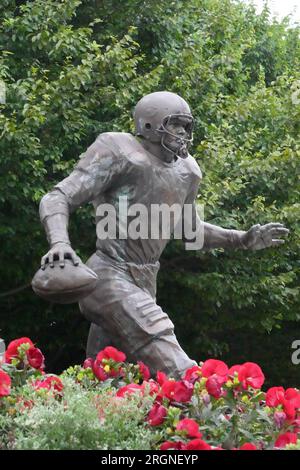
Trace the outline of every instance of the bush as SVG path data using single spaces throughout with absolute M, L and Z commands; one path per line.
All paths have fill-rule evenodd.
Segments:
M 253 360 L 269 366 L 271 359 L 268 351 L 259 347 L 268 334 L 285 344 L 289 329 L 297 330 L 299 319 L 299 183 L 299 104 L 293 99 L 299 91 L 299 27 L 291 28 L 287 20 L 280 22 L 271 19 L 267 8 L 258 16 L 253 7 L 236 0 L 178 0 L 174 3 L 155 0 L 102 0 L 44 0 L 26 1 L 2 0 L 0 8 L 0 76 L 7 88 L 6 104 L 0 104 L 0 227 L 1 247 L 0 260 L 2 329 L 1 336 L 10 339 L 21 334 L 33 335 L 34 339 L 44 344 L 53 370 L 60 371 L 70 363 L 80 362 L 84 354 L 88 325 L 80 316 L 77 306 L 58 306 L 45 303 L 35 297 L 29 286 L 41 257 L 47 250 L 46 238 L 38 219 L 38 202 L 43 194 L 70 172 L 79 156 L 101 131 L 133 131 L 132 108 L 140 97 L 149 92 L 166 89 L 181 94 L 190 104 L 196 119 L 193 153 L 203 171 L 203 181 L 198 199 L 205 204 L 205 219 L 228 228 L 247 229 L 253 223 L 264 223 L 273 220 L 286 224 L 290 230 L 289 242 L 283 247 L 250 254 L 243 252 L 184 253 L 181 244 L 172 241 L 164 253 L 159 281 L 158 300 L 177 325 L 177 335 L 190 355 L 198 359 L 208 355 L 228 357 L 239 347 L 239 354 L 244 354 L 238 338 L 251 338 Z M 90 208 L 85 207 L 72 216 L 70 231 L 73 245 L 84 261 L 94 250 L 95 232 Z M 274 372 L 269 368 L 270 382 L 296 383 L 298 374 L 282 348 Z
M 110 346 L 99 352 L 95 360 L 87 359 L 83 366 L 70 367 L 60 377 L 44 373 L 44 359 L 42 353 L 32 343 L 29 338 L 24 337 L 10 343 L 0 373 L 0 449 L 106 449 L 123 450 L 151 449 L 204 450 L 225 449 L 256 450 L 284 448 L 299 448 L 300 426 L 300 391 L 292 388 L 273 387 L 265 393 L 261 389 L 265 379 L 262 370 L 257 364 L 249 362 L 229 368 L 223 361 L 210 359 L 186 371 L 184 377 L 177 381 L 158 371 L 155 379 L 151 378 L 148 367 L 144 363 L 132 364 L 126 363 L 126 355 Z

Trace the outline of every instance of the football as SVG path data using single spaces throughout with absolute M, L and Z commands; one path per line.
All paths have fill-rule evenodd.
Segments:
M 65 267 L 59 267 L 59 261 L 54 261 L 54 266 L 52 269 L 48 263 L 43 271 L 41 267 L 33 277 L 31 285 L 36 294 L 46 300 L 51 302 L 63 304 L 75 303 L 87 296 L 95 289 L 98 279 L 98 275 L 83 263 L 79 263 L 76 267 L 71 260 L 65 258 Z

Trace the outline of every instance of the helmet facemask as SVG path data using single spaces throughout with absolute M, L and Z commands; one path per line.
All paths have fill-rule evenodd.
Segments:
M 187 158 L 188 154 L 188 146 L 192 141 L 192 134 L 194 122 L 192 115 L 183 113 L 177 114 L 171 114 L 166 116 L 163 120 L 160 126 L 156 131 L 161 134 L 161 144 L 163 148 L 172 153 L 176 156 L 182 158 Z M 167 127 L 173 124 L 178 125 L 179 122 L 185 129 L 185 135 L 183 136 L 170 131 Z

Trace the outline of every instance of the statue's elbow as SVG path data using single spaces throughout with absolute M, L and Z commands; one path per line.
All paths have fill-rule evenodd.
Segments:
M 39 205 L 39 214 L 42 224 L 46 218 L 50 216 L 58 213 L 62 213 L 68 215 L 69 211 L 68 202 L 66 196 L 62 192 L 57 189 L 55 189 L 44 195 L 41 199 Z

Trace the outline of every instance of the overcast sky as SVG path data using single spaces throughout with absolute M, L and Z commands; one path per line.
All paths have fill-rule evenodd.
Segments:
M 300 0 L 269 0 L 268 2 L 272 15 L 275 14 L 281 19 L 291 13 L 292 13 L 292 22 L 300 22 Z M 257 6 L 258 13 L 260 13 L 265 2 L 265 0 L 255 0 L 251 1 Z M 247 2 L 251 0 L 243 0 Z M 296 8 L 296 12 L 292 11 Z

